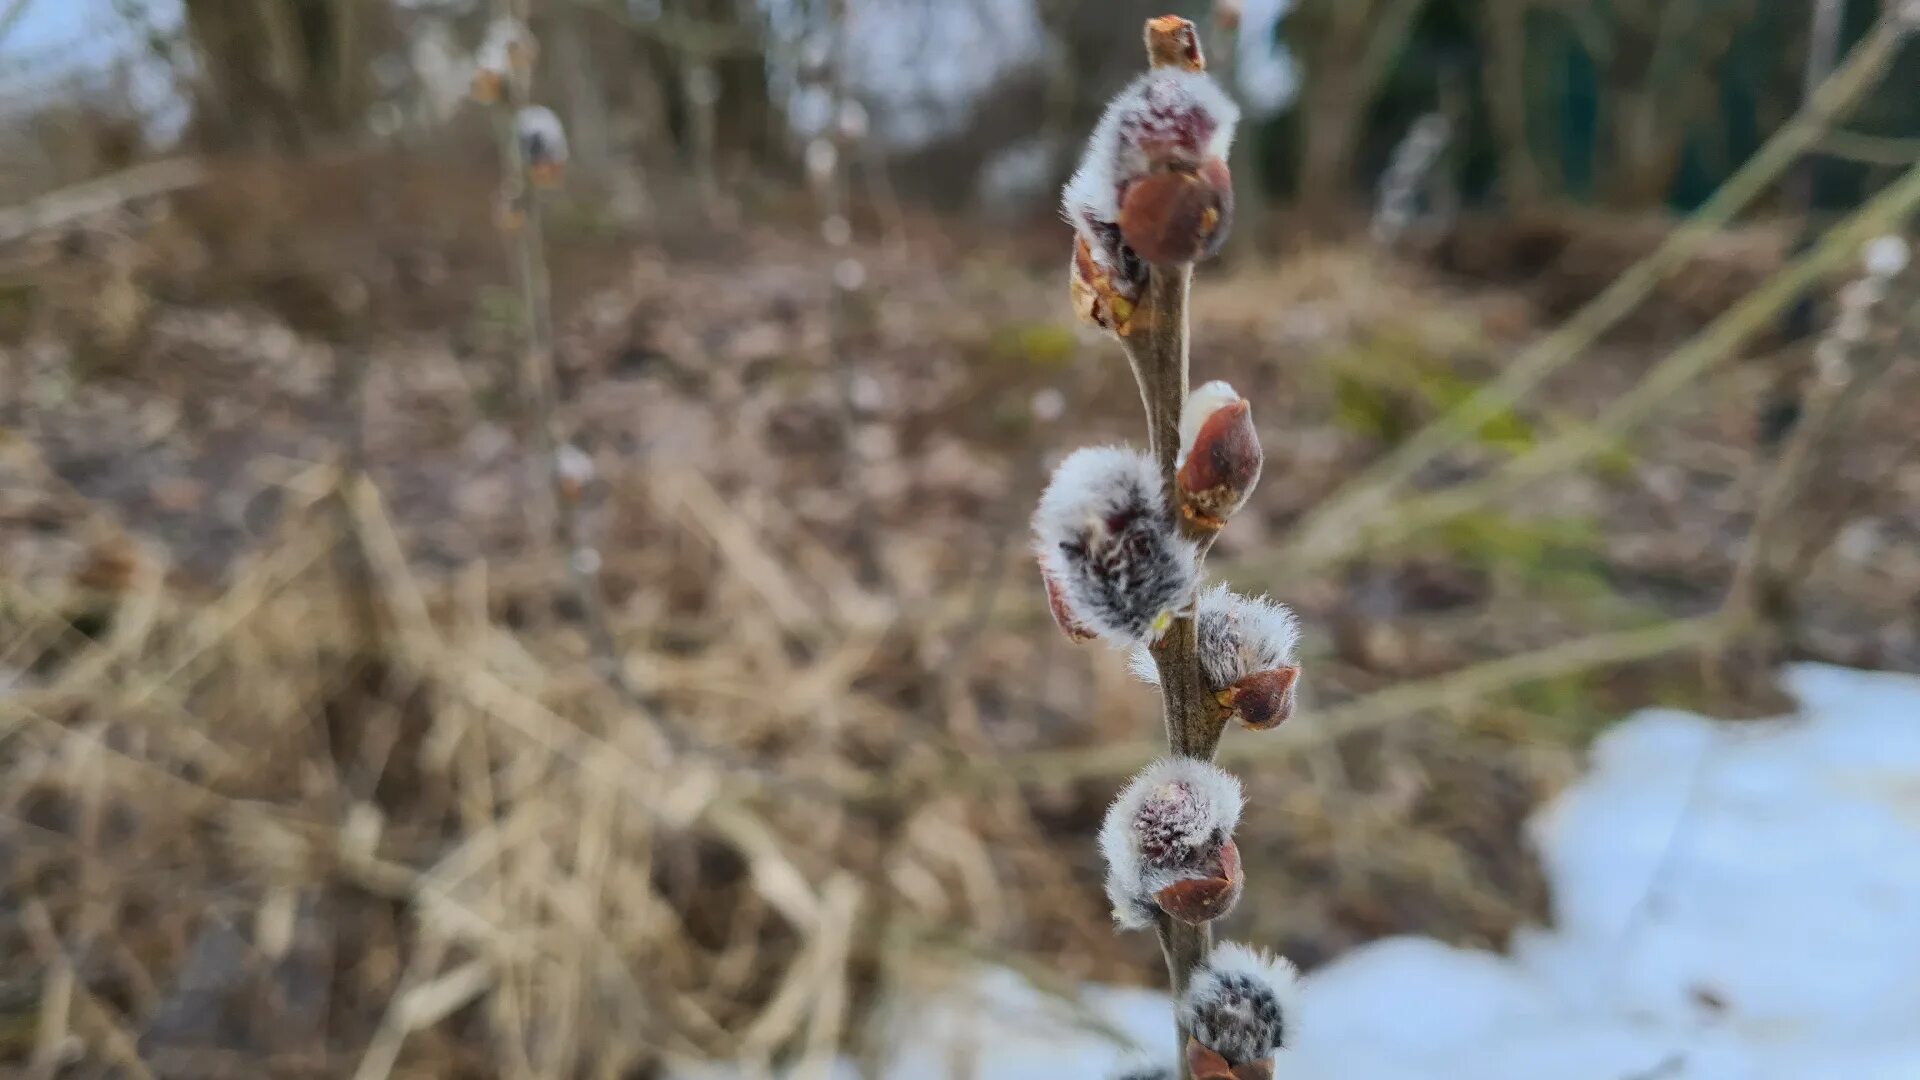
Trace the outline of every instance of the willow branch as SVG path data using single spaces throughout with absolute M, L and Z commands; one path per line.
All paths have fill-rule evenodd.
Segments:
M 1180 443 L 1180 417 L 1186 401 L 1189 379 L 1188 300 L 1192 271 L 1190 265 L 1152 267 L 1143 303 L 1136 313 L 1132 333 L 1122 340 L 1146 407 L 1150 450 L 1161 471 L 1166 504 L 1172 510 L 1181 504 L 1175 480 Z M 1194 619 L 1191 612 L 1178 616 L 1151 649 L 1159 672 L 1167 747 L 1174 755 L 1209 760 L 1213 759 L 1227 718 L 1206 689 L 1199 665 Z M 1211 949 L 1211 927 L 1187 925 L 1162 914 L 1159 925 L 1159 936 L 1175 999 L 1185 994 L 1193 969 L 1204 961 Z M 1190 538 L 1206 544 L 1188 521 L 1181 521 Z M 1184 1047 L 1190 1033 L 1181 1025 L 1178 1045 Z

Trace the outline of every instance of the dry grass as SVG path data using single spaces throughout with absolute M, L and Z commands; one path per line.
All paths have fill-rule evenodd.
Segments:
M 273 221 L 220 220 L 221 187 L 86 233 L 80 253 L 35 249 L 25 330 L 1 355 L 0 592 L 0 1063 L 48 1076 L 77 1052 L 79 1076 L 641 1076 L 695 1058 L 815 1065 L 862 1035 L 881 988 L 987 960 L 1074 980 L 1146 978 L 1157 960 L 1107 929 L 1090 839 L 1126 754 L 1153 730 L 1151 694 L 1127 683 L 1118 658 L 1058 642 L 1033 596 L 1023 537 L 1043 452 L 1116 430 L 1139 406 L 1123 362 L 1057 325 L 1057 260 L 957 253 L 930 228 L 898 250 L 860 252 L 885 289 L 848 296 L 838 337 L 852 374 L 824 366 L 818 251 L 797 232 L 603 234 L 557 213 L 562 434 L 593 456 L 599 478 L 584 502 L 636 708 L 598 670 L 542 506 L 533 441 L 502 401 L 514 348 L 486 262 L 484 187 L 463 179 L 331 172 Z M 1312 581 L 1269 581 L 1261 552 L 1395 432 L 1444 406 L 1429 375 L 1482 379 L 1538 324 L 1530 304 L 1336 249 L 1202 289 L 1197 350 L 1257 402 L 1270 479 L 1221 560 L 1230 578 L 1297 602 L 1311 627 L 1309 724 L 1250 769 L 1249 899 L 1236 933 L 1313 962 L 1386 932 L 1496 943 L 1543 902 L 1517 823 L 1573 770 L 1587 726 L 1636 700 L 1695 693 L 1689 666 L 1646 662 L 1604 680 L 1542 645 L 1712 608 L 1739 528 L 1758 373 L 1733 372 L 1617 472 L 1578 477 L 1549 508 L 1526 507 L 1408 550 L 1369 552 Z M 1883 494 L 1848 506 L 1880 517 L 1885 559 L 1823 565 L 1821 624 L 1844 659 L 1900 654 L 1901 537 L 1920 529 L 1889 447 L 1906 420 L 1891 404 L 1861 422 Z M 105 370 L 78 363 L 82 301 L 108 263 L 143 300 Z M 1619 352 L 1522 420 L 1543 431 L 1584 415 L 1651 361 Z M 378 283 L 368 326 L 321 318 L 343 278 Z M 342 409 L 331 388 L 343 356 L 367 361 L 365 414 Z M 1600 525 L 1568 536 L 1538 518 L 1571 507 Z M 365 432 L 366 481 L 340 470 L 353 431 Z M 284 192 L 289 178 L 248 165 L 234 184 Z M 873 568 L 848 555 L 863 528 L 883 536 Z M 1038 391 L 1059 391 L 1066 414 L 1046 420 Z M 840 453 L 850 391 L 855 455 Z

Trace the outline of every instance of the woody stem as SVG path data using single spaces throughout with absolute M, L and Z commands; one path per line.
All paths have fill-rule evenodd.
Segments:
M 1179 497 L 1175 477 L 1180 444 L 1180 421 L 1189 382 L 1187 303 L 1192 270 L 1190 265 L 1152 267 L 1145 297 L 1133 320 L 1133 332 L 1123 340 L 1147 413 L 1150 447 L 1162 474 L 1167 506 L 1179 526 L 1205 550 L 1208 539 L 1196 534 L 1178 511 Z M 1159 675 L 1169 749 L 1174 755 L 1210 761 L 1216 752 L 1226 717 L 1207 691 L 1199 667 L 1194 623 L 1191 609 L 1177 617 L 1152 648 Z M 1185 992 L 1193 971 L 1211 952 L 1211 931 L 1206 925 L 1190 926 L 1162 915 L 1159 924 L 1159 936 L 1175 999 Z M 1189 1080 L 1184 1051 L 1189 1034 L 1183 1024 L 1179 1031 L 1179 1069 L 1182 1080 Z

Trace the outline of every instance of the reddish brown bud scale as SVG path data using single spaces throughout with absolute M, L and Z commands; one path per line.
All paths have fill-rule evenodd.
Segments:
M 1043 572 L 1043 580 L 1051 613 L 1058 627 L 1072 642 L 1083 643 L 1094 639 L 1098 634 L 1077 620 L 1068 606 L 1063 588 L 1050 576 Z
M 1295 691 L 1300 669 L 1295 665 L 1248 675 L 1217 695 L 1216 700 L 1247 728 L 1254 730 L 1266 730 L 1277 726 L 1292 716 L 1295 705 Z
M 1212 877 L 1182 881 L 1166 887 L 1155 894 L 1155 902 L 1170 917 L 1190 925 L 1202 925 L 1220 918 L 1229 913 L 1237 903 L 1244 886 L 1244 873 L 1236 844 L 1228 838 L 1220 850 L 1218 874 Z
M 1122 201 L 1119 225 L 1125 243 L 1144 261 L 1156 264 L 1187 263 L 1217 253 L 1230 226 L 1232 207 L 1231 181 L 1224 163 L 1214 158 L 1197 171 L 1175 168 L 1153 173 L 1129 185 Z
M 1191 21 L 1177 15 L 1164 15 L 1147 20 L 1144 32 L 1146 47 L 1151 67 L 1175 67 L 1194 72 L 1205 71 L 1206 65 L 1197 29 Z
M 1190 1037 L 1187 1045 L 1188 1068 L 1193 1080 L 1274 1080 L 1274 1061 L 1270 1059 L 1238 1065 L 1231 1065 L 1218 1053 L 1206 1047 Z
M 1211 192 L 1217 194 L 1219 215 L 1218 220 L 1207 229 L 1206 242 L 1201 251 L 1201 258 L 1211 258 L 1219 253 L 1230 233 L 1233 220 L 1234 202 L 1234 188 L 1229 168 L 1223 157 L 1213 157 L 1202 163 L 1199 169 L 1199 176 Z
M 1177 475 L 1183 516 L 1205 530 L 1218 531 L 1244 502 L 1260 478 L 1264 456 L 1252 421 L 1249 403 L 1243 399 L 1216 410 L 1204 422 Z
M 1082 321 L 1124 337 L 1130 332 L 1136 308 L 1135 301 L 1117 286 L 1108 272 L 1097 263 L 1085 237 L 1076 235 L 1070 278 L 1071 299 L 1076 314 Z

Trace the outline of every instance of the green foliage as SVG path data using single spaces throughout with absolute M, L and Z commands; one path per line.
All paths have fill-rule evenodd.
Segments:
M 1392 444 L 1400 441 L 1434 418 L 1456 407 L 1479 391 L 1481 384 L 1460 371 L 1465 364 L 1447 352 L 1436 351 L 1429 337 L 1404 328 L 1387 328 L 1332 360 L 1337 418 L 1343 427 Z M 1510 407 L 1485 421 L 1476 433 L 1481 444 L 1502 454 L 1517 454 L 1535 444 L 1534 425 Z
M 488 285 L 476 290 L 472 315 L 474 332 L 483 340 L 490 341 L 517 335 L 527 316 L 517 290 L 509 287 Z
M 1063 323 L 1048 321 L 1004 323 L 995 329 L 990 347 L 995 359 L 1001 362 L 1043 368 L 1062 368 L 1070 364 L 1079 351 L 1079 340 L 1073 328 Z
M 31 323 L 38 295 L 36 283 L 27 277 L 0 279 L 0 342 L 15 344 L 23 341 Z
M 1497 511 L 1459 516 L 1437 527 L 1426 543 L 1440 547 L 1463 562 L 1506 578 L 1524 588 L 1584 603 L 1602 603 L 1613 596 L 1600 553 L 1603 536 L 1596 522 L 1578 518 L 1517 518 Z

